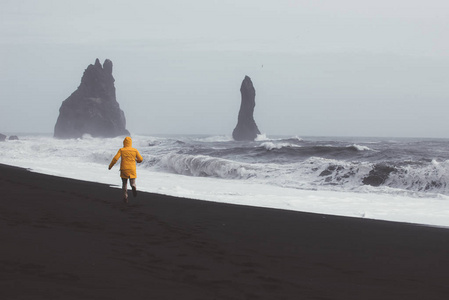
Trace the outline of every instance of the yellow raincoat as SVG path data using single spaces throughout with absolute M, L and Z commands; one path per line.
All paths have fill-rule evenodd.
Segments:
M 111 169 L 121 156 L 120 172 L 121 171 L 120 178 L 136 178 L 136 163 L 142 163 L 143 159 L 138 150 L 132 147 L 132 140 L 130 137 L 126 137 L 123 142 L 124 146 L 123 148 L 119 149 L 117 153 L 112 160 L 109 166 L 109 169 Z

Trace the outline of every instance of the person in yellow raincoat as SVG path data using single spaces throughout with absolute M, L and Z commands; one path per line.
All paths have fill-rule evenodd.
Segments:
M 122 185 L 124 201 L 128 203 L 127 183 L 129 178 L 132 189 L 134 198 L 137 196 L 136 179 L 136 163 L 142 163 L 143 159 L 138 150 L 132 147 L 132 140 L 130 137 L 126 137 L 123 142 L 124 148 L 119 149 L 117 153 L 112 160 L 109 166 L 109 170 L 113 167 L 121 156 L 120 172 L 120 176 L 122 179 Z

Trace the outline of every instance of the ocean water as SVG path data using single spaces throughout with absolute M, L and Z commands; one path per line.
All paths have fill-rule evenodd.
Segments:
M 170 136 L 136 135 L 133 139 L 133 146 L 139 150 L 145 160 L 138 167 L 138 190 L 202 200 L 292 210 L 424 224 L 449 227 L 449 139 L 305 137 L 259 136 L 255 142 L 236 142 L 229 136 Z M 86 135 L 83 139 L 60 140 L 44 135 L 22 135 L 18 141 L 0 142 L 0 163 L 28 168 L 36 172 L 109 184 L 118 188 L 121 183 L 119 176 L 119 162 L 110 172 L 107 168 L 110 161 L 122 144 L 123 138 L 101 139 Z

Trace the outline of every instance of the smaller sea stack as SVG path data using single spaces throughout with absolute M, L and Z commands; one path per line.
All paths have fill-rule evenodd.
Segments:
M 241 93 L 241 104 L 238 116 L 238 122 L 233 132 L 233 136 L 234 140 L 239 141 L 254 141 L 257 136 L 260 132 L 256 124 L 253 116 L 255 105 L 255 90 L 252 82 L 249 76 L 245 76 L 240 89 Z

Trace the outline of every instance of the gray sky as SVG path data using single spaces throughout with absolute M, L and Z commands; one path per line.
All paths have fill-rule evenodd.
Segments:
M 245 75 L 250 76 L 256 89 L 255 119 L 261 131 L 267 135 L 376 136 L 449 137 L 449 0 L 417 0 L 314 0 L 306 1 L 284 0 L 201 0 L 127 1 L 0 0 L 0 132 L 52 132 L 62 103 L 78 86 L 85 68 L 98 57 L 102 63 L 107 57 L 113 61 L 117 100 L 125 113 L 128 128 L 132 133 L 231 134 L 236 124 L 240 101 L 240 85 Z

